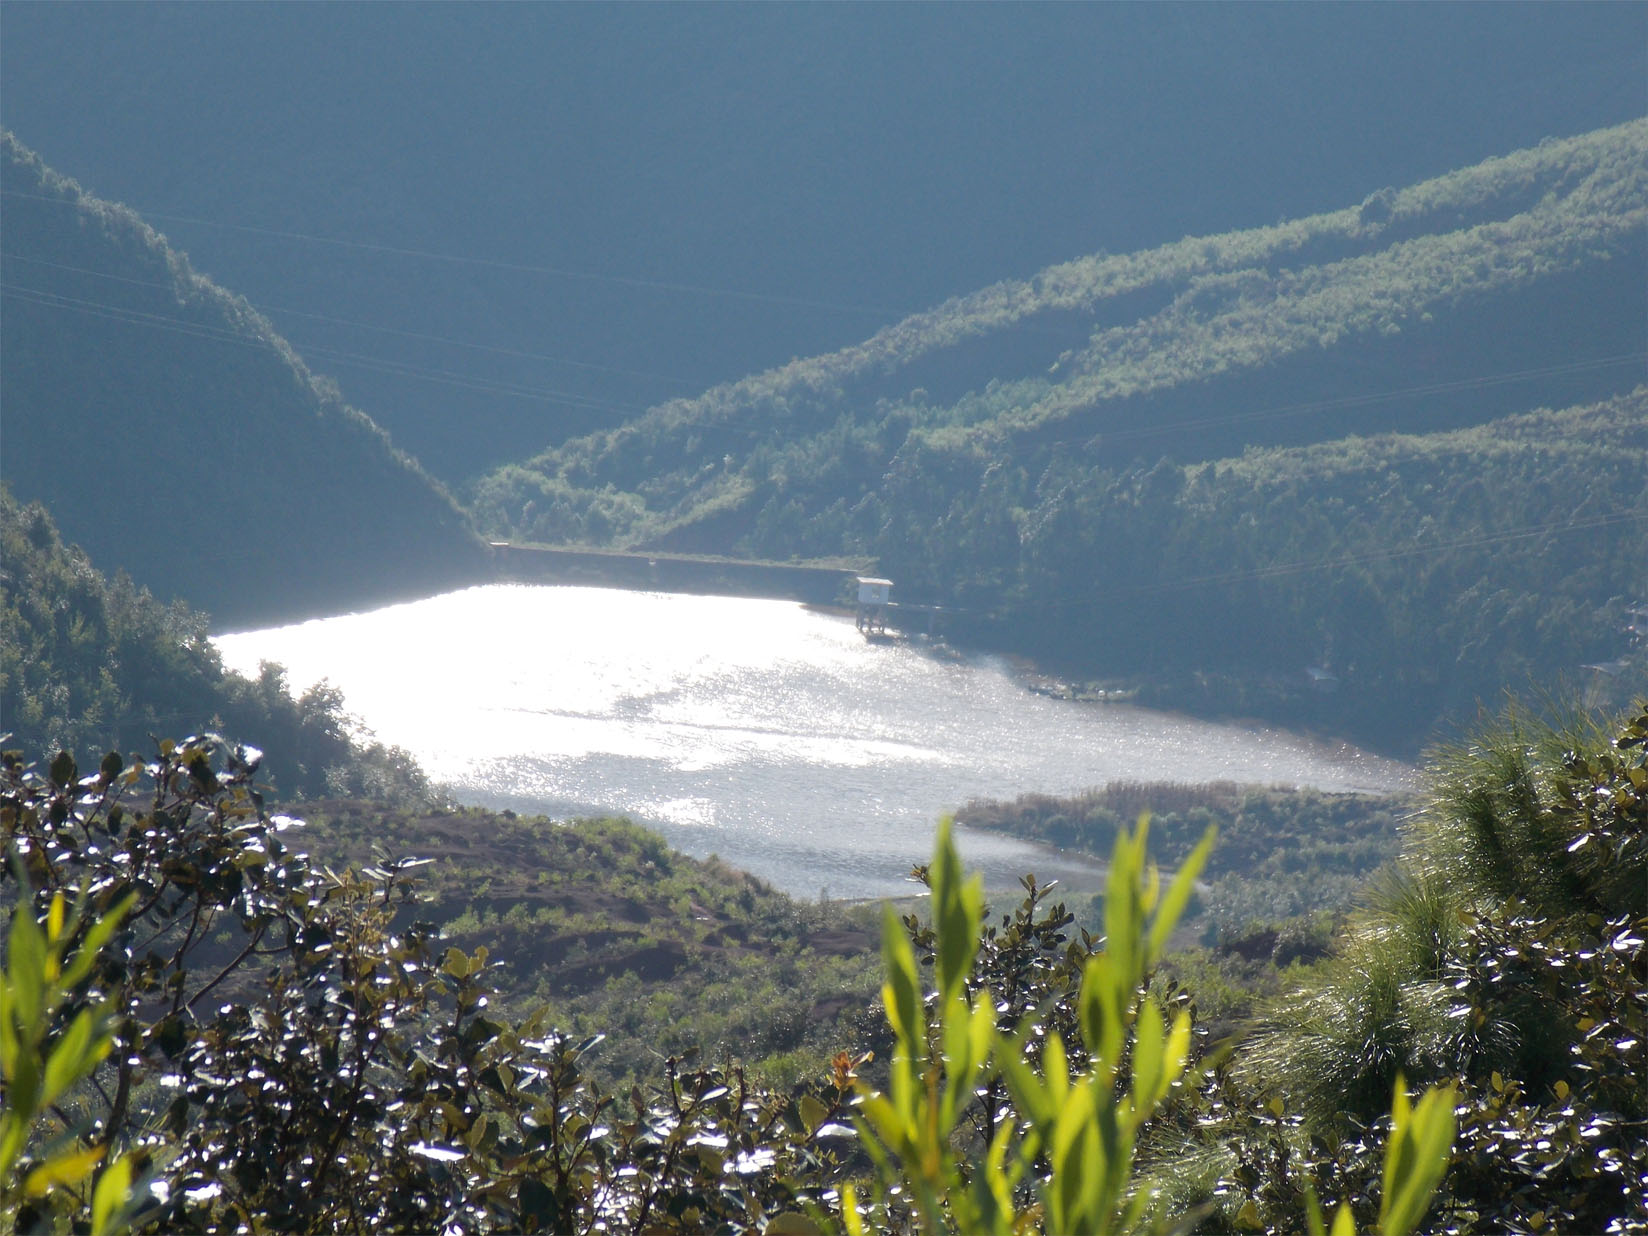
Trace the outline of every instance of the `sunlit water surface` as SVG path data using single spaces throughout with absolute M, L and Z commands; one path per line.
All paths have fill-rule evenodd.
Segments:
M 864 898 L 910 892 L 909 867 L 927 858 L 938 815 L 973 798 L 1073 792 L 1117 779 L 1226 780 L 1379 791 L 1409 784 L 1410 769 L 1350 748 L 1323 746 L 1283 732 L 1212 724 L 1136 708 L 1057 701 L 1030 692 L 999 657 L 942 655 L 914 645 L 866 644 L 848 619 L 787 602 L 569 587 L 492 585 L 374 611 L 217 638 L 227 665 L 251 673 L 263 659 L 286 665 L 294 689 L 325 679 L 342 691 L 348 710 L 384 742 L 405 747 L 463 802 L 559 816 L 617 812 L 657 826 L 677 848 L 701 857 L 712 852 L 796 895 Z M 1026 870 L 1085 891 L 1098 887 L 1095 867 L 1031 845 L 987 834 L 961 834 L 965 858 L 995 887 L 1009 887 Z

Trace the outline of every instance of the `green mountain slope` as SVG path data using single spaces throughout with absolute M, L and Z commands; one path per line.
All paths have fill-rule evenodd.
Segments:
M 1165 455 L 1180 461 L 1216 458 L 1252 445 L 1321 441 L 1351 432 L 1417 431 L 1479 423 L 1510 410 L 1600 398 L 1628 388 L 1642 371 L 1648 215 L 1648 120 L 1526 150 L 1332 213 L 1121 256 L 1097 255 L 1050 268 L 1028 281 L 1000 284 L 905 320 L 859 345 L 660 406 L 622 428 L 590 436 L 493 474 L 477 487 L 477 513 L 494 530 L 545 539 L 774 552 L 873 552 L 873 531 L 844 515 L 878 496 L 887 475 L 921 451 L 962 458 L 975 453 L 1036 467 L 1057 456 L 1112 464 Z
M 82 192 L 6 134 L 0 136 L 0 173 L 6 193 L 3 232 L 4 313 L 0 317 L 0 377 L 4 391 L 4 451 L 0 471 L 20 500 L 44 502 L 69 538 L 109 569 L 118 567 L 162 597 L 181 596 L 223 626 L 291 618 L 427 591 L 477 572 L 485 553 L 459 507 L 365 415 L 347 406 L 248 305 L 192 271 L 186 259 L 132 213 Z
M 494 531 L 533 538 L 787 556 L 866 555 L 898 583 L 900 597 L 958 607 L 951 630 L 1139 688 L 1151 702 L 1312 724 L 1412 753 L 1440 717 L 1468 717 L 1479 701 L 1624 657 L 1630 608 L 1648 599 L 1648 400 L 1642 387 L 1648 302 L 1648 122 L 1638 122 L 1499 159 L 1332 214 L 1121 257 L 1091 257 L 951 303 L 841 353 L 796 362 L 495 472 L 476 489 L 477 516 Z
M 1508 417 L 1462 430 L 1349 438 L 1304 447 L 1258 448 L 1220 461 L 1113 468 L 1073 458 L 1047 461 L 1040 470 L 1004 464 L 981 453 L 945 459 L 949 488 L 932 487 L 933 459 L 915 460 L 890 479 L 884 504 L 883 569 L 917 593 L 951 596 L 963 607 L 956 628 L 1087 674 L 1137 685 L 1142 702 L 1313 725 L 1413 756 L 1439 719 L 1467 720 L 1507 689 L 1522 692 L 1564 679 L 1616 700 L 1648 687 L 1648 649 L 1630 631 L 1632 608 L 1648 600 L 1648 386 L 1600 404 Z M 1584 666 L 1619 662 L 1611 676 Z
M 285 800 L 351 792 L 422 803 L 428 796 L 428 782 L 404 751 L 354 740 L 339 693 L 322 682 L 294 700 L 278 666 L 266 666 L 255 681 L 227 671 L 207 635 L 206 617 L 178 602 L 164 607 L 122 572 L 110 580 L 76 547 L 64 544 L 48 512 L 37 504 L 22 506 L 0 486 L 0 728 L 8 749 L 15 745 L 45 765 L 57 751 L 68 751 L 90 769 L 110 750 L 153 757 L 155 736 L 215 732 L 230 742 L 269 747 L 261 771 L 271 791 Z

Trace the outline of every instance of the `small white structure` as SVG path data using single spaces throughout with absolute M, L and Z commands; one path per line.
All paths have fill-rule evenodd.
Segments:
M 857 577 L 858 605 L 886 605 L 889 600 L 892 581 L 884 579 L 867 577 Z
M 857 629 L 868 637 L 884 636 L 886 631 L 887 611 L 893 581 L 872 577 L 856 577 L 858 588 L 858 599 L 856 623 Z

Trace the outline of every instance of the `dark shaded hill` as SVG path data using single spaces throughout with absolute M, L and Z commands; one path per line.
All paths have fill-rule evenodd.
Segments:
M 72 540 L 108 569 L 120 568 L 161 597 L 184 597 L 222 628 L 307 616 L 430 591 L 479 572 L 485 551 L 452 498 L 363 414 L 345 405 L 332 385 L 314 376 L 266 321 L 241 300 L 192 271 L 186 258 L 128 210 L 88 195 L 6 134 L 0 137 L 0 182 L 5 186 L 0 370 L 4 399 L 4 450 L 0 470 L 19 500 L 44 502 Z
M 1648 687 L 1648 644 L 1631 632 L 1632 608 L 1648 602 L 1648 386 L 1603 403 L 1501 418 L 1472 428 L 1429 434 L 1353 437 L 1306 447 L 1258 449 L 1211 463 L 1110 469 L 1073 462 L 1051 463 L 1040 475 L 976 465 L 970 477 L 979 492 L 965 518 L 949 515 L 956 545 L 941 544 L 932 505 L 899 525 L 908 575 L 934 588 L 964 572 L 969 545 L 984 553 L 1004 543 L 994 592 L 974 584 L 970 595 L 1002 637 L 1030 640 L 1046 656 L 1145 684 L 1140 700 L 1196 710 L 1287 718 L 1414 755 L 1439 718 L 1468 721 L 1502 694 L 1565 680 L 1617 703 Z

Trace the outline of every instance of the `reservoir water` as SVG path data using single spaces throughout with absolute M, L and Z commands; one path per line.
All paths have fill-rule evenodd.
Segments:
M 909 867 L 928 858 L 937 817 L 973 798 L 1075 792 L 1113 780 L 1235 781 L 1373 792 L 1410 785 L 1411 769 L 1346 747 L 1321 745 L 1283 732 L 1208 723 L 1123 705 L 1075 703 L 1034 694 L 1006 661 L 903 644 L 867 644 L 850 619 L 779 601 L 554 586 L 489 585 L 373 611 L 216 638 L 226 664 L 249 674 L 265 659 L 286 666 L 294 691 L 325 678 L 343 693 L 347 710 L 382 741 L 405 747 L 462 802 L 557 816 L 619 814 L 654 825 L 680 850 L 701 857 L 714 853 L 798 896 L 871 897 L 909 893 Z M 957 838 L 969 865 L 983 869 L 991 887 L 1010 887 L 1026 870 L 1084 892 L 1099 887 L 1095 867 L 1012 839 L 967 832 Z

